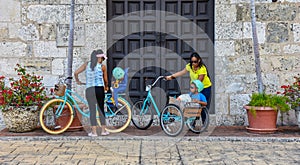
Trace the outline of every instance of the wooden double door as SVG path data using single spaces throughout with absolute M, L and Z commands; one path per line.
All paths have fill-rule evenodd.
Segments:
M 128 91 L 130 99 L 133 103 L 145 96 L 145 85 L 151 83 L 160 75 L 167 75 L 183 69 L 189 60 L 191 53 L 196 51 L 200 54 L 208 68 L 213 82 L 214 54 L 213 48 L 214 32 L 214 0 L 109 0 L 107 3 L 107 20 L 108 68 L 109 74 L 114 67 L 119 66 L 123 68 L 129 67 L 129 84 Z M 157 102 L 161 108 L 166 104 L 166 92 L 171 91 L 177 91 L 183 93 L 189 92 L 189 74 L 168 82 L 162 81 L 158 82 L 157 87 L 153 93 Z

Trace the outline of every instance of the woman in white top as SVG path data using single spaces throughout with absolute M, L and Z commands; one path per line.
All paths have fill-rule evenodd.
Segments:
M 90 61 L 86 62 L 79 67 L 75 72 L 74 74 L 75 78 L 77 84 L 84 84 L 79 80 L 78 75 L 84 71 L 85 71 L 86 79 L 86 99 L 87 99 L 90 112 L 90 118 L 92 131 L 87 135 L 90 136 L 98 136 L 96 128 L 97 128 L 96 113 L 96 104 L 98 107 L 98 112 L 100 116 L 101 127 L 102 129 L 101 135 L 107 135 L 110 133 L 105 130 L 106 126 L 105 120 L 104 105 L 105 91 L 109 90 L 108 89 L 108 85 L 107 70 L 106 66 L 102 64 L 103 61 L 108 58 L 106 56 L 100 48 L 99 50 L 95 50 L 91 53 L 91 57 Z

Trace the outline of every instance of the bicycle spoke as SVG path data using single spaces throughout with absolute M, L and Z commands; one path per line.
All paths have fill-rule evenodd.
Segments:
M 64 100 L 58 99 L 55 99 L 51 100 L 42 107 L 40 114 L 39 120 L 42 127 L 45 131 L 51 134 L 59 134 L 63 132 L 67 129 L 68 129 L 71 124 L 73 120 L 73 111 L 71 106 L 67 103 L 63 107 Z
M 208 112 L 206 108 L 202 108 L 201 115 L 202 116 L 192 117 L 187 118 L 186 124 L 191 131 L 195 133 L 199 133 L 198 134 L 206 130 L 209 124 L 209 116 Z
M 143 110 L 143 106 L 144 102 L 143 101 L 139 101 L 135 103 L 132 109 L 132 121 L 135 126 L 139 129 L 145 130 L 146 129 L 150 127 L 153 121 L 153 115 L 152 111 L 151 106 L 146 105 Z
M 172 136 L 176 136 L 180 134 L 183 129 L 184 120 L 183 119 L 183 115 L 180 109 L 175 105 L 170 104 L 166 106 L 162 112 L 160 119 L 161 125 L 162 128 L 167 135 Z
M 107 111 L 106 115 L 106 119 L 107 131 L 112 132 L 120 132 L 124 130 L 129 124 L 131 120 L 131 114 L 130 105 L 124 100 L 120 98 L 119 97 L 118 104 L 117 109 L 114 113 L 114 110 L 110 109 Z

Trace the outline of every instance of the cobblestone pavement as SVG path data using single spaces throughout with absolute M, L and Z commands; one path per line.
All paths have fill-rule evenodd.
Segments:
M 70 139 L 63 139 L 49 140 L 45 139 L 9 140 L 0 140 L 0 163 L 3 164 L 92 164 L 104 164 L 106 165 L 113 164 L 186 164 L 256 164 L 260 165 L 267 164 L 300 164 L 300 145 L 299 141 L 295 141 L 265 140 L 261 139 L 252 141 L 248 139 L 225 140 L 212 138 L 206 139 L 201 138 L 193 139 L 183 139 L 176 143 L 170 143 L 170 140 L 156 139 L 107 139 L 98 137 L 96 138 Z
M 289 132 L 287 128 L 280 130 L 275 134 L 263 135 L 250 134 L 245 132 L 243 127 L 219 127 L 217 128 L 210 128 L 208 132 L 198 135 L 187 133 L 183 136 L 175 137 L 169 137 L 153 128 L 140 132 L 135 129 L 124 130 L 127 133 L 110 134 L 109 136 L 87 137 L 85 131 L 77 131 L 60 135 L 50 135 L 38 130 L 31 133 L 19 134 L 1 131 L 0 136 L 0 164 L 93 164 L 107 165 L 112 164 L 140 164 L 144 165 L 161 164 L 230 164 L 255 164 L 259 165 L 268 164 L 296 164 L 300 164 L 300 139 L 299 128 L 294 128 Z M 134 134 L 139 136 L 132 136 Z

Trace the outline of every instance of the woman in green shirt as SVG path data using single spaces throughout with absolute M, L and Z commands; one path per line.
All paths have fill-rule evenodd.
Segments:
M 211 94 L 211 88 L 212 84 L 208 74 L 207 69 L 205 65 L 202 60 L 202 59 L 198 53 L 195 52 L 191 54 L 190 58 L 190 62 L 186 65 L 184 69 L 169 76 L 166 76 L 166 79 L 169 80 L 174 79 L 177 77 L 183 76 L 184 75 L 189 72 L 191 82 L 198 79 L 204 84 L 204 89 L 200 92 L 206 97 L 207 101 L 207 108 L 209 109 Z

